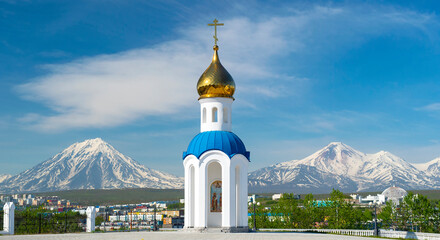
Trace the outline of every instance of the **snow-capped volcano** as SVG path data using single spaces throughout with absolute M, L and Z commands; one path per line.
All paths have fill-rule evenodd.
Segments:
M 385 186 L 397 185 L 409 189 L 419 189 L 434 188 L 439 185 L 424 172 L 419 170 L 401 158 L 385 151 L 381 151 L 374 154 L 366 154 L 356 150 L 340 142 L 332 142 L 324 148 L 305 158 L 300 160 L 294 160 L 281 163 L 252 172 L 249 176 L 249 181 L 251 190 L 258 191 L 264 191 L 272 189 L 284 188 L 284 191 L 307 192 L 329 192 L 333 187 L 345 191 L 370 191 L 383 190 Z
M 339 175 L 328 172 L 322 171 L 314 166 L 299 164 L 281 166 L 278 164 L 276 165 L 260 169 L 249 174 L 249 188 L 250 192 L 284 192 L 307 193 L 327 192 L 333 188 L 336 188 L 347 191 L 352 192 L 357 190 L 357 183 L 350 179 L 350 178 L 343 175 Z
M 355 175 L 363 167 L 366 154 L 360 152 L 340 142 L 332 142 L 322 149 L 307 157 L 301 160 L 297 161 L 292 161 L 279 164 L 280 165 L 296 165 L 301 164 L 306 165 L 313 166 L 322 171 L 331 173 L 339 175 Z
M 99 189 L 143 187 L 154 188 L 183 188 L 183 178 L 177 177 L 173 175 L 148 168 L 140 164 L 129 157 L 125 156 L 100 138 L 96 138 L 73 144 L 53 157 L 15 176 L 11 177 L 0 183 L 0 192 L 47 191 L 75 189 Z

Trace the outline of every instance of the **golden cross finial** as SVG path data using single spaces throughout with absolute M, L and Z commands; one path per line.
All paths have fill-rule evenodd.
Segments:
M 217 45 L 218 38 L 217 37 L 217 26 L 221 26 L 225 25 L 222 23 L 218 23 L 218 21 L 216 18 L 213 22 L 213 24 L 208 24 L 208 26 L 214 26 L 215 28 L 215 35 L 213 36 L 215 40 L 215 45 Z

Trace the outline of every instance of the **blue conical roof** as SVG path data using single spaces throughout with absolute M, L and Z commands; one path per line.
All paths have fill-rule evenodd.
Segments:
M 250 152 L 246 151 L 245 146 L 241 140 L 238 136 L 231 132 L 225 131 L 205 131 L 207 132 L 202 132 L 195 136 L 190 143 L 186 152 L 183 152 L 183 159 L 189 155 L 193 155 L 198 158 L 205 152 L 211 150 L 219 150 L 225 153 L 231 158 L 236 154 L 241 154 L 245 156 L 249 161 L 250 157 Z

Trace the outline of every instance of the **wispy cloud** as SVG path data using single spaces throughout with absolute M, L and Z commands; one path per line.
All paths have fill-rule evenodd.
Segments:
M 440 110 L 440 103 L 433 103 L 416 109 L 417 110 L 419 110 L 431 112 L 439 112 Z
M 320 133 L 343 132 L 348 131 L 354 127 L 361 129 L 365 129 L 358 126 L 373 126 L 378 127 L 377 123 L 381 121 L 382 116 L 372 113 L 364 113 L 346 110 L 337 111 L 327 112 L 319 111 L 315 113 L 308 113 L 292 115 L 283 115 L 282 120 L 276 123 L 288 129 L 292 129 L 298 132 L 311 133 Z
M 101 127 L 114 126 L 130 122 L 140 117 L 151 115 L 161 115 L 174 113 L 187 106 L 195 97 L 192 81 L 199 73 L 197 67 L 190 67 L 192 62 L 196 66 L 200 66 L 203 62 L 200 54 L 186 42 L 176 41 L 151 49 L 141 49 L 110 55 L 104 55 L 82 59 L 67 64 L 46 66 L 51 73 L 24 85 L 19 86 L 18 90 L 26 99 L 41 102 L 56 112 L 53 116 L 40 116 L 33 114 L 24 118 L 32 123 L 38 128 L 46 130 L 53 130 L 76 127 Z
M 17 90 L 24 99 L 42 103 L 54 112 L 50 115 L 42 115 L 34 113 L 24 116 L 21 120 L 40 130 L 60 130 L 72 128 L 97 127 L 110 127 L 125 124 L 144 117 L 167 115 L 184 112 L 195 102 L 195 83 L 209 62 L 212 39 L 209 30 L 205 25 L 198 25 L 181 33 L 180 39 L 149 47 L 118 53 L 84 58 L 68 63 L 46 66 L 47 74 L 31 80 L 29 83 L 18 86 Z M 279 59 L 301 57 L 300 53 L 306 51 L 317 51 L 320 55 L 338 48 L 346 48 L 382 34 L 405 29 L 421 30 L 431 37 L 436 36 L 431 29 L 439 29 L 435 16 L 383 7 L 374 10 L 357 7 L 339 7 L 313 6 L 306 10 L 293 12 L 287 16 L 264 16 L 260 18 L 246 17 L 224 19 L 226 27 L 221 30 L 220 47 L 222 62 L 234 77 L 240 80 L 240 88 L 246 101 L 250 102 L 255 98 L 262 95 L 271 98 L 301 93 L 299 85 L 304 84 L 304 78 L 297 78 L 291 74 L 279 72 L 290 68 Z M 331 122 L 315 120 L 318 129 L 334 129 Z

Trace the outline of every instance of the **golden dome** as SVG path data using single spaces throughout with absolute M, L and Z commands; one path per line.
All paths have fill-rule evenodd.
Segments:
M 226 97 L 234 99 L 233 95 L 235 91 L 235 83 L 232 77 L 225 68 L 221 65 L 218 55 L 218 47 L 216 44 L 213 49 L 214 49 L 214 53 L 212 61 L 210 65 L 201 76 L 197 84 L 197 90 L 200 97 L 199 99 L 205 98 L 222 97 Z

